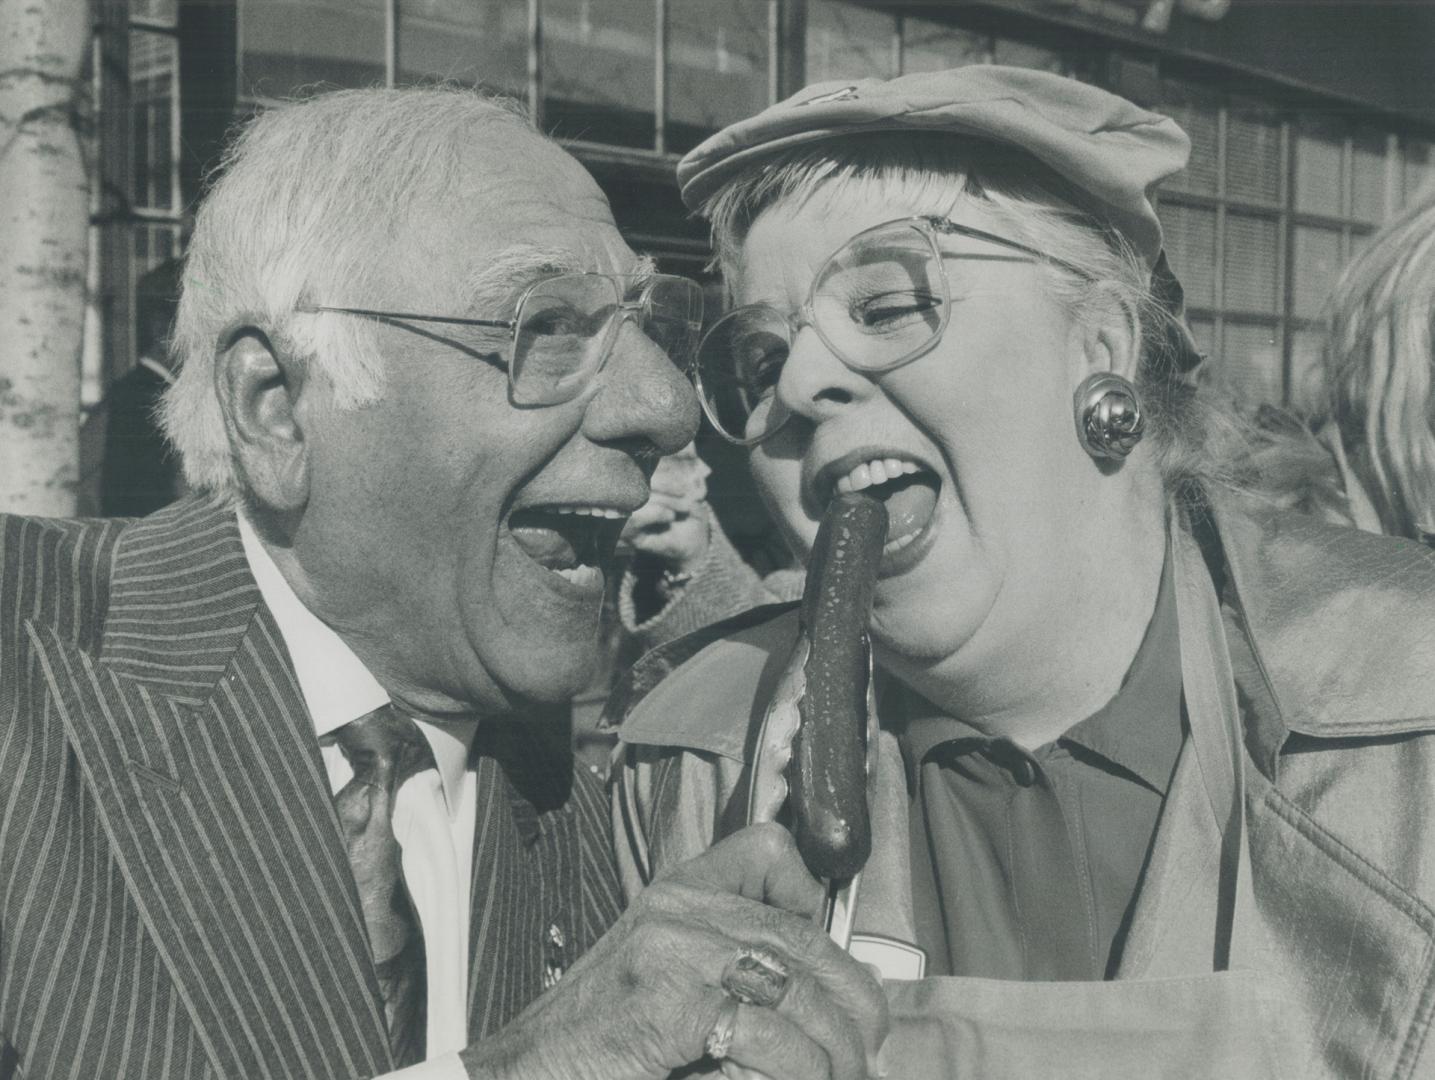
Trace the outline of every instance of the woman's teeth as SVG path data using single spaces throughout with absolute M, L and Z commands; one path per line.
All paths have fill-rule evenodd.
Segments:
M 919 538 L 931 520 L 935 507 L 937 484 L 935 475 L 917 462 L 891 457 L 874 457 L 858 464 L 837 480 L 833 488 L 838 494 L 867 491 L 884 502 L 888 509 L 890 525 L 889 538 L 884 547 L 884 556 L 895 554 L 910 545 Z
M 914 463 L 893 458 L 884 458 L 870 460 L 854 467 L 849 473 L 838 479 L 835 487 L 838 492 L 845 493 L 860 491 L 868 487 L 886 483 L 903 475 L 910 475 L 921 471 L 921 467 Z

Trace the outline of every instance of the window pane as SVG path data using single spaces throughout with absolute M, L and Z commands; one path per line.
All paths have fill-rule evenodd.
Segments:
M 1342 212 L 1341 190 L 1341 138 L 1334 132 L 1309 129 L 1297 132 L 1295 140 L 1295 202 L 1297 211 L 1337 216 Z
M 983 36 L 921 18 L 911 17 L 903 20 L 903 73 L 937 71 L 987 61 L 987 39 Z
M 238 17 L 241 52 L 241 97 L 286 97 L 319 83 L 337 87 L 361 87 L 382 84 L 385 78 L 385 21 L 383 0 L 239 0 Z
M 1010 39 L 997 38 L 994 43 L 993 62 L 998 64 L 1036 69 L 1060 74 L 1064 70 L 1061 56 L 1056 52 Z
M 691 148 L 712 132 L 732 122 L 758 112 L 768 104 L 768 0 L 669 0 L 667 140 L 669 150 L 681 152 Z
M 399 21 L 399 65 L 397 81 L 401 84 L 448 79 L 468 86 L 480 86 L 522 98 L 526 95 L 528 22 L 526 0 L 400 0 Z
M 807 79 L 809 83 L 827 80 L 893 76 L 894 44 L 896 25 L 894 17 L 855 4 L 830 0 L 816 0 L 809 7 L 806 43 Z
M 1216 195 L 1218 186 L 1218 116 L 1215 102 L 1195 89 L 1177 85 L 1170 87 L 1170 99 L 1158 110 L 1170 116 L 1185 130 L 1192 143 L 1190 159 L 1186 169 L 1165 183 L 1164 188 Z
M 1386 142 L 1384 135 L 1377 132 L 1362 132 L 1355 136 L 1353 143 L 1353 168 L 1352 215 L 1357 220 L 1369 222 L 1380 222 L 1386 218 L 1385 207 L 1386 168 L 1385 156 Z
M 178 210 L 173 141 L 174 96 L 177 83 L 177 41 L 170 35 L 130 31 L 130 87 L 132 171 L 132 199 L 135 206 L 149 209 Z
M 1183 285 L 1188 306 L 1208 309 L 1216 306 L 1214 277 L 1215 260 L 1216 215 L 1214 211 L 1162 202 L 1158 210 L 1163 228 L 1165 249 L 1172 268 Z
M 1317 327 L 1293 330 L 1291 345 L 1292 383 L 1290 401 L 1292 408 L 1298 412 L 1307 415 L 1322 407 L 1328 399 L 1322 360 L 1322 351 L 1325 339 L 1325 333 Z
M 1279 309 L 1277 291 L 1277 222 L 1268 219 L 1229 212 L 1226 220 L 1225 253 L 1224 306 L 1227 310 L 1254 312 L 1275 312 Z
M 1259 115 L 1234 109 L 1228 114 L 1227 131 L 1227 194 L 1230 198 L 1276 204 L 1280 197 L 1280 129 L 1277 123 Z
M 1219 358 L 1217 374 L 1220 381 L 1234 392 L 1243 408 L 1252 413 L 1260 403 L 1280 404 L 1282 400 L 1280 348 L 1275 326 L 1264 324 L 1245 324 L 1228 322 L 1224 328 L 1223 345 Z
M 174 25 L 177 20 L 178 0 L 129 0 L 129 13 L 132 18 L 143 18 L 161 20 Z
M 1424 186 L 1435 183 L 1435 145 L 1428 141 L 1413 138 L 1404 140 L 1404 181 L 1405 201 L 1407 205 L 1415 199 Z
M 543 0 L 544 126 L 560 137 L 620 145 L 650 148 L 654 145 L 656 27 L 654 6 L 646 3 L 628 4 L 603 3 L 598 0 Z
M 1311 318 L 1319 316 L 1335 283 L 1340 265 L 1339 252 L 1340 238 L 1339 231 L 1312 227 L 1297 226 L 1294 235 L 1293 270 L 1293 311 L 1297 316 Z

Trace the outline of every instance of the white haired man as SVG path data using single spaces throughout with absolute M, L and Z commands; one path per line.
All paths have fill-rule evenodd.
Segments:
M 787 1078 L 863 1078 L 887 1022 L 872 977 L 827 943 L 808 918 L 821 896 L 780 831 L 751 831 L 682 868 L 621 914 L 602 797 L 572 766 L 566 731 L 544 719 L 583 683 L 595 651 L 605 565 L 626 515 L 644 503 L 654 463 L 692 437 L 697 405 L 677 365 L 701 318 L 695 284 L 656 273 L 626 247 L 592 178 L 511 109 L 466 91 L 340 92 L 265 113 L 240 137 L 196 221 L 175 333 L 181 368 L 164 416 L 196 495 L 139 522 L 0 521 L 0 1077 L 364 1078 L 413 1065 L 417 1076 L 538 1080 L 659 1078 L 706 1056 Z

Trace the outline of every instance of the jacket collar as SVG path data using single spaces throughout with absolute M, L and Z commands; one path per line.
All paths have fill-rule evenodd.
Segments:
M 1223 601 L 1245 640 L 1260 686 L 1250 687 L 1252 671 L 1236 679 L 1279 716 L 1267 738 L 1281 738 L 1292 733 L 1322 738 L 1377 737 L 1435 729 L 1435 551 L 1414 542 L 1329 525 L 1310 517 L 1276 510 L 1247 496 L 1214 500 L 1212 509 L 1228 579 Z
M 261 596 L 245 557 L 233 505 L 212 495 L 186 498 L 125 528 L 115 551 L 108 610 L 98 660 L 115 674 L 144 683 L 148 690 L 194 706 L 207 701 L 245 638 L 261 606 Z

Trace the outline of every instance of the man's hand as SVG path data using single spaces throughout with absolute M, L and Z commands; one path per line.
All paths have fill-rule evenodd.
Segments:
M 499 1034 L 467 1049 L 462 1056 L 471 1077 L 487 1080 L 666 1080 L 670 1072 L 703 1058 L 704 1044 L 728 998 L 719 983 L 725 966 L 745 947 L 762 946 L 785 959 L 790 973 L 785 996 L 773 1008 L 739 1005 L 728 1061 L 782 1080 L 862 1080 L 875 1073 L 876 1055 L 887 1029 L 886 1001 L 878 984 L 865 968 L 835 946 L 812 918 L 824 899 L 821 886 L 808 874 L 787 831 L 776 825 L 758 825 L 727 838 L 702 855 L 673 868 L 644 891 L 606 935 L 560 981 Z

